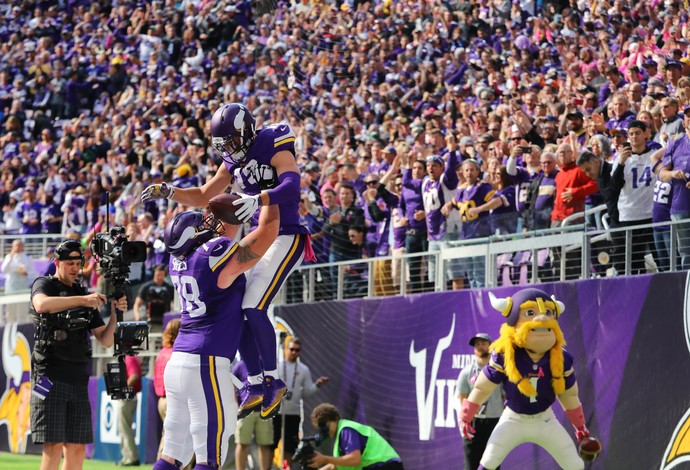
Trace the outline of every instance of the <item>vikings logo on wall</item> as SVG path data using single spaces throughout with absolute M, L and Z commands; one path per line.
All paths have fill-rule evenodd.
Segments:
M 30 401 L 31 393 L 30 370 L 30 350 L 29 343 L 24 335 L 17 331 L 17 323 L 11 323 L 4 328 L 2 343 L 2 364 L 7 380 L 6 390 L 0 399 L 0 425 L 7 425 L 9 450 L 14 453 L 26 453 L 27 437 L 30 433 Z
M 682 463 L 686 462 L 690 462 L 690 409 L 688 409 L 676 427 L 664 455 L 660 468 L 660 470 L 670 470 L 677 467 Z M 684 328 L 686 340 L 686 344 L 690 354 L 690 272 L 686 280 L 684 306 Z

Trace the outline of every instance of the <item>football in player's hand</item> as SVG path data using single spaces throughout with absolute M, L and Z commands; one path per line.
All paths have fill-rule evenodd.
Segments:
M 596 459 L 602 449 L 602 445 L 600 441 L 593 437 L 586 437 L 582 439 L 579 445 L 579 454 L 581 458 L 585 461 L 590 462 Z
M 236 216 L 236 211 L 242 207 L 233 205 L 233 202 L 241 198 L 240 194 L 232 193 L 224 193 L 212 198 L 209 202 L 209 208 L 215 217 L 227 223 L 234 225 L 241 225 L 243 222 Z

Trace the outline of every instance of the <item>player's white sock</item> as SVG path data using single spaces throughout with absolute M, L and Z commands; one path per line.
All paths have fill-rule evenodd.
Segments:
M 264 372 L 264 376 L 269 376 L 273 378 L 278 378 L 278 374 L 277 369 L 273 369 L 275 370 L 265 371 Z
M 249 375 L 247 379 L 250 385 L 258 385 L 262 383 L 263 381 L 263 376 L 259 374 L 260 375 Z

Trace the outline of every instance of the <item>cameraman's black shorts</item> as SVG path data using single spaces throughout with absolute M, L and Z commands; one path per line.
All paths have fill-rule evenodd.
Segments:
M 32 394 L 30 403 L 31 409 L 31 419 L 32 439 L 35 444 L 52 443 L 64 443 L 87 444 L 93 442 L 92 421 L 91 408 L 88 396 L 88 385 L 73 385 L 68 383 L 55 381 L 45 400 L 41 400 Z

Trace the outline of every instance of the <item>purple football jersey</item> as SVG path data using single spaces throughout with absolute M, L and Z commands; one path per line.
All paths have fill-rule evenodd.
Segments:
M 542 178 L 535 203 L 535 210 L 549 209 L 553 208 L 556 195 L 556 186 L 555 177 L 559 170 L 555 170 L 550 174 L 546 175 Z
M 673 187 L 671 183 L 664 182 L 658 179 L 655 182 L 654 191 L 652 213 L 652 218 L 654 223 L 671 221 L 670 212 Z M 668 230 L 667 226 L 661 230 Z M 659 227 L 655 227 L 655 230 L 659 230 Z
M 684 135 L 672 141 L 665 150 L 662 160 L 663 167 L 672 166 L 672 170 L 683 170 L 686 175 L 690 175 L 690 139 L 687 135 Z M 678 213 L 685 213 L 690 212 L 690 190 L 686 186 L 686 181 L 674 178 L 671 182 L 672 185 L 671 214 Z
M 527 198 L 529 190 L 532 180 L 540 175 L 541 171 L 534 173 L 530 173 L 526 168 L 517 168 L 517 174 L 512 178 L 516 186 L 516 204 L 515 206 L 520 213 L 526 209 Z
M 545 354 L 536 364 L 530 357 L 524 348 L 515 348 L 515 362 L 518 370 L 522 376 L 528 378 L 537 391 L 537 396 L 533 398 L 523 395 L 514 383 L 509 381 L 504 371 L 504 355 L 493 353 L 490 363 L 484 367 L 483 372 L 490 381 L 496 384 L 502 384 L 506 399 L 505 404 L 516 413 L 532 415 L 545 411 L 553 404 L 556 398 L 552 385 L 553 376 L 550 369 L 550 354 Z M 573 365 L 573 356 L 563 349 L 565 388 L 568 389 L 574 385 L 576 380 Z
M 287 123 L 281 123 L 264 127 L 258 131 L 256 138 L 241 165 L 225 163 L 226 167 L 244 193 L 251 195 L 259 194 L 263 190 L 272 189 L 280 183 L 275 167 L 271 165 L 272 158 L 281 151 L 289 151 L 294 157 L 295 153 L 295 134 Z M 294 234 L 308 234 L 308 229 L 300 224 L 298 211 L 299 199 L 299 191 L 294 200 L 286 201 L 279 205 L 280 215 L 279 235 Z
M 217 288 L 218 277 L 224 266 L 231 260 L 239 245 L 225 236 L 208 241 L 183 260 L 171 258 L 169 265 L 171 279 L 181 301 L 181 326 L 179 334 L 174 344 L 174 351 L 178 351 L 196 354 L 219 356 L 233 359 L 236 353 L 243 324 L 243 317 L 241 305 L 245 290 L 246 278 L 243 274 L 237 277 L 228 289 Z
M 466 183 L 461 186 L 453 200 L 453 204 L 460 212 L 463 222 L 461 228 L 461 239 L 481 238 L 490 235 L 489 213 L 485 211 L 473 216 L 468 215 L 468 210 L 474 207 L 478 207 L 486 203 L 493 197 L 494 193 L 493 187 L 488 183 L 480 181 L 474 185 L 469 185 Z
M 425 219 L 418 221 L 414 219 L 414 213 L 419 210 L 424 210 L 422 187 L 423 179 L 412 179 L 412 169 L 404 169 L 402 181 L 403 183 L 402 197 L 404 201 L 405 211 L 404 215 L 408 220 L 407 230 L 414 230 L 425 233 L 427 229 Z
M 492 211 L 490 215 L 491 229 L 492 233 L 509 234 L 517 232 L 518 213 L 516 210 L 516 186 L 511 185 L 495 193 L 493 198 L 500 198 L 502 201 L 502 205 Z
M 423 179 L 422 186 L 424 209 L 426 213 L 426 217 L 428 240 L 441 240 L 446 232 L 446 217 L 441 213 L 441 209 L 452 197 L 458 186 L 458 178 L 456 170 L 458 160 L 457 156 L 457 152 L 449 152 L 449 157 L 446 163 L 445 170 L 439 179 L 435 181 L 428 176 Z

